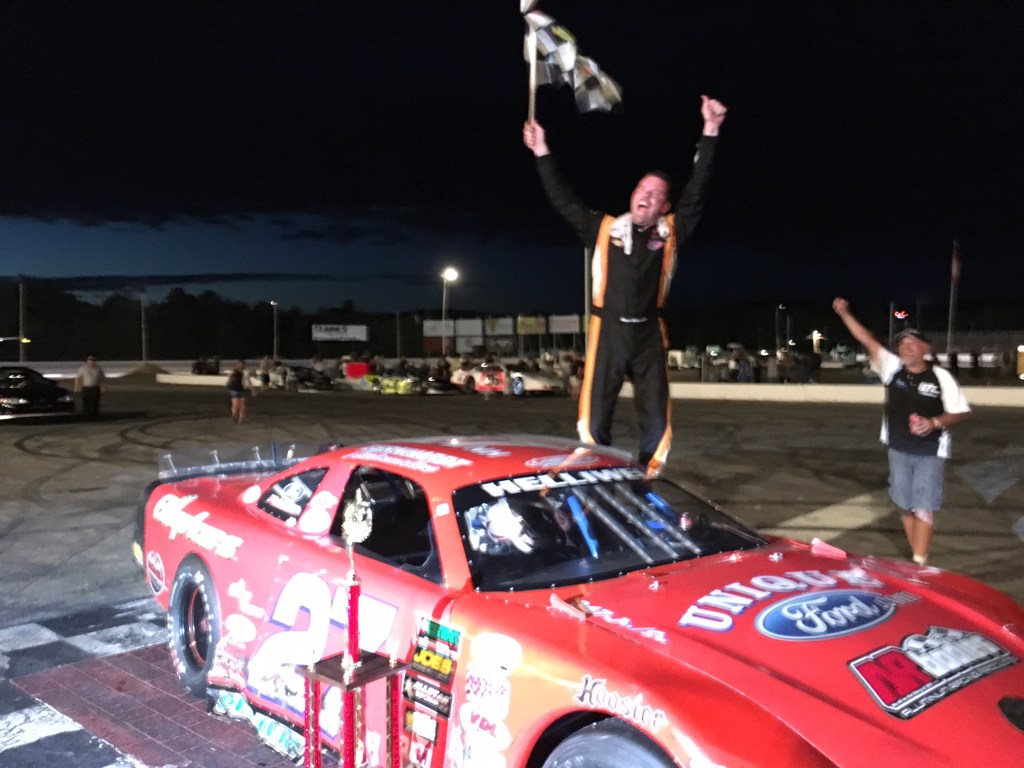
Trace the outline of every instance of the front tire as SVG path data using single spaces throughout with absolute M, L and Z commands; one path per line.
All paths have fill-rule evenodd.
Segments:
M 511 388 L 512 394 L 517 397 L 522 397 L 525 393 L 525 382 L 520 378 L 513 378 Z
M 221 618 L 218 601 L 212 579 L 206 566 L 196 557 L 189 557 L 180 565 L 171 589 L 168 619 L 170 646 L 178 678 L 189 692 L 197 696 L 205 696 L 210 672 L 221 631 Z
M 620 720 L 608 719 L 585 727 L 565 739 L 554 749 L 543 764 L 543 768 L 576 768 L 581 765 L 590 768 L 671 768 L 675 764 L 654 742 L 635 728 Z

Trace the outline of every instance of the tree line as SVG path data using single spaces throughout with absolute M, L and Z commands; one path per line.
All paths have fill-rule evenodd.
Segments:
M 274 308 L 266 302 L 247 304 L 208 290 L 194 295 L 174 287 L 162 301 L 143 301 L 139 293 L 113 293 L 97 304 L 44 280 L 25 280 L 22 294 L 17 280 L 0 281 L 0 337 L 17 336 L 24 312 L 28 360 L 79 360 L 91 354 L 106 360 L 142 360 L 144 325 L 146 359 L 242 358 L 253 360 L 273 353 Z M 296 307 L 277 306 L 277 336 L 279 357 L 294 359 L 368 354 L 424 356 L 422 320 L 439 318 L 437 310 L 377 313 L 358 310 L 350 299 L 336 307 L 325 307 L 309 312 Z M 727 305 L 686 308 L 669 312 L 665 318 L 672 348 L 739 342 L 749 349 L 774 347 L 779 302 L 744 302 Z M 830 344 L 851 342 L 832 311 L 829 300 L 785 302 L 785 322 L 799 348 L 810 343 L 805 339 L 814 329 L 824 334 Z M 960 330 L 1011 330 L 1024 328 L 1024 304 L 964 302 L 958 307 L 957 326 Z M 929 303 L 918 300 L 911 305 L 908 323 L 939 337 L 946 332 L 946 307 L 939 301 Z M 366 325 L 368 342 L 313 341 L 313 324 Z M 861 302 L 857 312 L 880 338 L 885 338 L 889 311 L 887 301 Z M 16 361 L 20 357 L 17 341 L 0 342 L 0 361 Z M 480 317 L 489 314 L 464 309 L 452 317 Z

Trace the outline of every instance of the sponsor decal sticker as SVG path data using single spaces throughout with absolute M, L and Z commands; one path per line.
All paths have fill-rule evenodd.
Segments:
M 445 685 L 449 685 L 454 671 L 454 659 L 425 647 L 418 647 L 412 656 L 411 669 L 427 677 L 435 680 Z
M 882 709 L 896 718 L 908 720 L 971 683 L 1017 663 L 1018 659 L 1000 646 L 979 633 L 933 626 L 925 633 L 906 636 L 898 646 L 884 646 L 850 662 L 848 667 Z
M 148 583 L 155 596 L 161 593 L 166 589 L 166 577 L 164 564 L 160 555 L 157 551 L 151 549 L 146 558 L 146 568 Z
M 452 698 L 451 694 L 421 679 L 407 676 L 403 684 L 403 697 L 411 703 L 422 705 L 431 711 L 445 718 L 450 718 Z
M 459 720 L 463 730 L 467 744 L 479 750 L 490 752 L 500 752 L 506 749 L 511 744 L 512 738 L 511 733 L 503 720 L 493 718 L 483 711 L 473 702 L 466 702 L 459 708 Z
M 607 686 L 607 680 L 603 678 L 593 678 L 586 674 L 582 679 L 579 688 L 574 696 L 574 700 L 586 707 L 608 711 L 648 730 L 657 731 L 667 723 L 667 717 L 663 710 L 653 708 L 644 702 L 642 692 L 630 697 L 611 690 Z
M 817 570 L 801 571 L 790 571 L 783 574 L 772 574 L 755 576 L 746 583 L 734 582 L 712 591 L 700 598 L 684 612 L 678 621 L 678 626 L 691 627 L 720 632 L 731 630 L 734 624 L 734 617 L 742 614 L 758 603 L 782 594 L 802 592 L 812 588 L 828 588 L 845 586 L 856 588 L 881 588 L 885 586 L 884 582 L 860 568 L 842 570 L 831 570 L 826 573 Z
M 466 448 L 468 452 L 488 458 L 503 458 L 512 455 L 509 451 L 487 445 L 471 445 L 468 443 L 462 443 L 462 447 Z
M 894 614 L 896 609 L 894 603 L 883 596 L 869 592 L 849 590 L 831 590 L 790 597 L 762 611 L 756 619 L 756 629 L 766 636 L 781 640 L 812 640 L 831 639 L 862 631 L 884 622 Z
M 374 461 L 432 474 L 442 469 L 453 469 L 472 465 L 472 461 L 436 451 L 402 446 L 388 445 L 369 445 L 361 448 L 348 457 L 352 459 Z
M 259 619 L 263 619 L 266 615 L 266 611 L 262 608 L 252 603 L 253 592 L 248 591 L 244 578 L 228 585 L 227 592 L 228 596 L 237 600 L 239 605 L 239 610 L 244 614 Z
M 414 768 L 430 768 L 432 757 L 433 744 L 415 741 L 411 741 L 409 752 L 409 764 Z
M 427 646 L 422 640 L 433 641 L 445 645 L 450 650 L 452 657 L 457 657 L 461 634 L 459 630 L 441 624 L 427 617 L 421 617 L 417 627 L 418 635 L 418 645 Z
M 644 479 L 646 475 L 643 470 L 630 467 L 620 467 L 616 468 L 572 471 L 520 477 L 482 484 L 480 487 L 493 498 L 499 498 L 512 494 L 558 488 L 628 480 Z
M 418 711 L 410 708 L 406 708 L 404 718 L 405 730 L 428 741 L 432 744 L 436 742 L 438 729 L 438 721 L 432 716 L 424 712 Z
M 667 634 L 665 630 L 652 627 L 636 627 L 630 618 L 616 615 L 612 610 L 593 604 L 586 600 L 580 600 L 580 602 L 592 616 L 600 619 L 613 626 L 620 627 L 662 644 L 667 644 Z
M 578 454 L 561 454 L 534 458 L 525 462 L 525 466 L 535 469 L 550 469 L 570 465 L 576 467 L 591 465 L 599 461 L 599 457 L 592 453 L 580 453 Z
M 185 511 L 185 507 L 198 498 L 195 494 L 179 498 L 172 494 L 167 494 L 157 501 L 152 512 L 154 520 L 166 526 L 169 530 L 169 537 L 172 541 L 180 534 L 200 547 L 226 559 L 234 559 L 244 539 L 239 538 L 204 522 L 211 514 L 207 511 L 202 511 L 193 515 Z

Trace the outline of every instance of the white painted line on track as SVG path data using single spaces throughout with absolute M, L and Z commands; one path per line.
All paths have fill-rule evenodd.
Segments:
M 814 537 L 826 542 L 853 530 L 871 525 L 892 513 L 893 507 L 886 488 L 871 492 L 855 496 L 838 503 L 783 521 L 776 526 L 762 529 L 767 534 L 787 537 L 804 541 L 811 541 Z
M 33 743 L 49 736 L 82 729 L 80 725 L 47 705 L 38 705 L 0 716 L 0 753 L 13 748 Z

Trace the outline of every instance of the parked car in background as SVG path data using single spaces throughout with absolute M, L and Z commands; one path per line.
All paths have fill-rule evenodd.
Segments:
M 526 363 L 520 363 L 508 365 L 500 363 L 487 363 L 480 367 L 475 380 L 475 388 L 477 392 L 519 396 L 539 394 L 560 395 L 567 394 L 566 380 L 551 372 L 534 367 Z
M 374 392 L 384 395 L 419 395 L 425 393 L 425 381 L 421 376 L 411 373 L 385 373 L 383 374 L 369 374 L 364 376 L 364 380 Z
M 468 394 L 476 393 L 476 383 L 480 376 L 482 365 L 463 360 L 460 365 L 450 376 L 450 382 L 461 389 Z
M 190 368 L 193 375 L 218 375 L 221 373 L 220 368 L 220 359 L 217 357 L 212 358 L 200 357 L 195 360 Z
M 48 379 L 36 370 L 22 366 L 0 366 L 0 418 L 39 416 L 73 413 L 75 409 L 72 395 L 67 389 Z
M 301 391 L 319 390 L 324 391 L 334 389 L 332 378 L 325 372 L 312 367 L 304 366 L 291 366 L 291 374 L 288 378 L 294 382 L 294 388 Z

